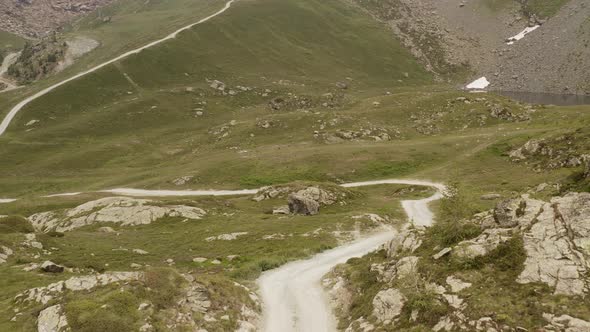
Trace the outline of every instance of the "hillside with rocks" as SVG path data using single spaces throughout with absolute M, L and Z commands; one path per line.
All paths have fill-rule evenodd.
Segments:
M 544 201 L 527 196 L 498 202 L 494 209 L 477 214 L 471 220 L 441 222 L 430 230 L 410 226 L 380 252 L 338 268 L 324 280 L 340 319 L 342 329 L 348 331 L 392 330 L 399 331 L 412 331 L 419 327 L 434 331 L 559 331 L 582 332 L 590 330 L 590 321 L 579 318 L 588 316 L 590 285 L 588 270 L 590 266 L 590 194 L 570 192 Z M 359 314 L 359 306 L 366 307 L 361 311 L 364 315 Z M 556 302 L 561 303 L 557 308 L 552 304 Z
M 491 90 L 518 82 L 514 89 L 545 91 L 550 79 L 559 86 L 583 80 L 588 69 L 581 21 L 588 8 L 579 0 L 251 0 L 124 0 L 93 10 L 80 9 L 68 26 L 32 40 L 0 32 L 1 76 L 0 126 L 0 331 L 86 332 L 343 331 L 590 332 L 590 105 L 565 106 L 515 100 Z M 484 75 L 492 84 L 483 91 L 466 91 L 465 84 Z M 562 56 L 571 50 L 580 56 L 577 73 Z M 29 8 L 67 2 L 18 1 Z M 556 76 L 549 60 L 564 66 Z M 532 45 L 536 37 L 548 50 Z
M 490 82 L 489 90 L 540 92 L 574 94 L 590 94 L 590 72 L 588 72 L 590 55 L 590 5 L 584 0 L 559 1 L 560 7 L 548 1 L 533 1 L 529 2 L 478 0 L 474 1 L 452 0 L 435 1 L 431 0 L 408 1 L 402 0 L 375 1 L 371 0 L 353 0 L 357 5 L 391 28 L 394 35 L 401 40 L 428 69 L 446 80 L 459 72 L 466 83 L 484 75 Z M 537 30 L 529 33 L 521 40 L 510 42 L 509 38 L 518 34 L 526 28 L 539 26 Z M 534 10 L 538 7 L 545 8 L 550 5 L 555 10 L 549 14 L 546 10 Z

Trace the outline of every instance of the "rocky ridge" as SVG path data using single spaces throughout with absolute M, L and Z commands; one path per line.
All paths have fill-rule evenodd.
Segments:
M 69 231 L 77 228 L 98 223 L 115 223 L 125 226 L 134 226 L 138 225 L 149 224 L 163 217 L 180 217 L 195 220 L 201 219 L 206 215 L 205 211 L 199 208 L 190 206 L 180 205 L 165 206 L 151 200 L 130 198 L 126 197 L 109 197 L 85 203 L 74 208 L 63 211 L 53 211 L 37 213 L 28 217 L 28 219 L 36 230 L 42 232 L 54 231 L 61 232 Z

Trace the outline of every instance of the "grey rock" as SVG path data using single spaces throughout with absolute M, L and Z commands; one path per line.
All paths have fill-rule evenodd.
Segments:
M 449 254 L 452 250 L 452 248 L 445 248 L 441 250 L 440 250 L 437 254 L 433 255 L 433 259 L 437 260 L 444 256 Z
M 481 200 L 494 200 L 502 198 L 503 197 L 499 194 L 485 194 L 480 197 Z
M 57 305 L 51 306 L 43 310 L 39 313 L 37 325 L 37 332 L 60 332 L 65 331 L 68 327 L 68 323 L 65 314 L 64 314 L 62 305 Z
M 379 322 L 390 321 L 399 316 L 401 313 L 406 300 L 402 293 L 398 290 L 392 288 L 390 289 L 383 290 L 377 293 L 372 302 L 373 306 L 373 314 Z
M 290 214 L 290 209 L 288 205 L 284 205 L 284 206 L 277 207 L 273 209 L 272 213 L 275 215 L 286 215 Z
M 289 195 L 288 201 L 289 211 L 294 214 L 309 215 L 315 215 L 319 213 L 320 204 L 316 201 L 312 199 L 307 196 L 303 195 L 296 193 L 298 194 L 293 194 Z
M 85 203 L 74 208 L 63 211 L 63 214 L 54 212 L 43 212 L 32 215 L 28 219 L 36 230 L 47 232 L 53 230 L 60 232 L 68 231 L 85 226 L 97 223 L 116 223 L 126 226 L 131 226 L 149 224 L 159 219 L 167 216 L 172 217 L 181 217 L 195 220 L 200 219 L 207 213 L 203 210 L 195 207 L 179 205 L 175 206 L 162 206 L 150 200 L 125 197 L 109 197 Z
M 50 261 L 46 261 L 41 265 L 40 269 L 44 272 L 51 273 L 60 273 L 64 272 L 64 267 L 56 264 Z

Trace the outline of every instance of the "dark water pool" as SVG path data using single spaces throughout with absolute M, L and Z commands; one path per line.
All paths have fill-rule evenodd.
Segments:
M 522 92 L 500 91 L 493 91 L 493 93 L 508 97 L 515 100 L 533 104 L 539 104 L 563 106 L 584 105 L 590 105 L 590 95 L 580 95 L 556 94 L 544 93 Z

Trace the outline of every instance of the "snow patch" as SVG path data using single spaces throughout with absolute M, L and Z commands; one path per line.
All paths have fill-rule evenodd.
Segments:
M 484 89 L 488 87 L 490 83 L 485 76 L 480 78 L 474 81 L 466 86 L 467 89 L 477 89 L 479 90 Z
M 535 25 L 535 26 L 526 28 L 522 31 L 516 35 L 507 39 L 507 44 L 510 45 L 514 44 L 514 42 L 515 42 L 522 39 L 528 34 L 533 31 L 539 28 L 541 26 L 539 25 Z

